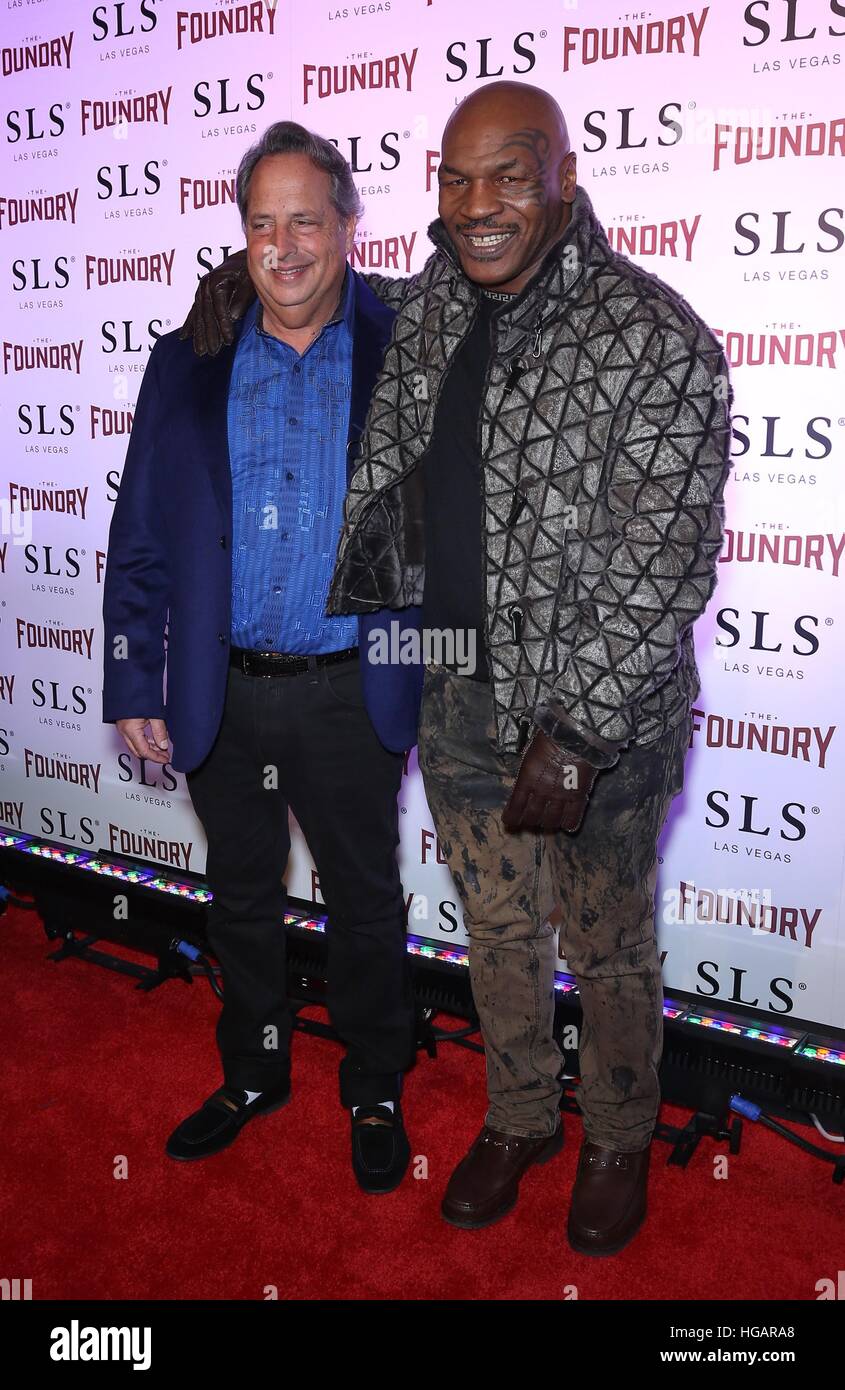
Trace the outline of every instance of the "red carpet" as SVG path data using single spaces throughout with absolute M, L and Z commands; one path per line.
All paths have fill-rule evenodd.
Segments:
M 668 1145 L 654 1145 L 648 1223 L 624 1253 L 608 1260 L 575 1256 L 565 1241 L 566 1210 L 582 1132 L 579 1119 L 566 1117 L 566 1147 L 558 1160 L 526 1177 L 517 1210 L 487 1231 L 464 1233 L 447 1226 L 437 1214 L 443 1187 L 484 1118 L 483 1060 L 453 1045 L 442 1045 L 436 1061 L 422 1056 L 406 1085 L 404 1106 L 414 1154 L 426 1156 L 428 1175 L 385 1197 L 366 1197 L 355 1186 L 349 1163 L 347 1117 L 337 1101 L 337 1045 L 300 1034 L 294 1038 L 294 1099 L 281 1113 L 254 1121 L 231 1149 L 203 1163 L 179 1165 L 165 1158 L 162 1147 L 169 1130 L 220 1083 L 213 1031 L 218 1006 L 206 981 L 170 982 L 150 995 L 138 993 L 129 979 L 81 962 L 48 963 L 51 949 L 34 914 L 11 910 L 0 921 L 5 1004 L 2 1028 L 3 1154 L 0 1271 L 6 1277 L 32 1278 L 32 1299 L 263 1299 L 266 1285 L 275 1285 L 280 1299 L 560 1300 L 574 1284 L 581 1299 L 816 1299 L 815 1282 L 842 1269 L 845 1192 L 832 1184 L 829 1168 L 751 1124 L 745 1127 L 742 1152 L 731 1159 L 727 1181 L 713 1179 L 713 1159 L 727 1147 L 704 1140 L 687 1170 L 666 1166 Z M 687 1114 L 664 1106 L 663 1119 L 684 1124 Z M 113 1176 L 124 1156 L 127 1178 Z

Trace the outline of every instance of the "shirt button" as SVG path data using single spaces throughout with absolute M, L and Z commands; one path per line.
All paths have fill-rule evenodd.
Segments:
M 297 363 L 294 364 L 292 369 L 295 374 L 301 373 L 301 364 Z
M 273 590 L 274 593 L 278 594 L 281 592 L 281 588 L 279 586 L 275 586 Z
M 298 422 L 297 417 L 289 417 L 288 423 L 292 426 L 297 426 Z
M 289 482 L 294 480 L 294 474 L 290 471 L 286 471 L 286 478 Z

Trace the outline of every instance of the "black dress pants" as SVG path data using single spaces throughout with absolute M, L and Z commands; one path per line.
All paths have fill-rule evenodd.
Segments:
M 207 878 L 214 897 L 209 909 L 208 936 L 222 972 L 225 998 L 216 1033 L 227 1085 L 261 1091 L 289 1076 L 292 1015 L 287 1001 L 283 879 L 289 852 L 288 807 L 300 825 L 316 865 L 328 917 L 328 1011 L 347 1049 L 340 1066 L 340 1097 L 345 1106 L 374 1103 L 399 1097 L 402 1075 L 414 1056 L 413 998 L 407 956 L 403 894 L 397 864 L 399 790 L 403 758 L 386 750 L 375 734 L 361 697 L 360 658 L 294 675 L 253 676 L 230 666 L 223 719 L 214 746 L 200 767 L 187 774 L 188 790 L 208 841 Z

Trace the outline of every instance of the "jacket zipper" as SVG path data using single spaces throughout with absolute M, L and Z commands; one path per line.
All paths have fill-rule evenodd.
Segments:
M 527 595 L 509 604 L 505 611 L 511 625 L 512 639 L 515 646 L 519 646 L 521 642 L 525 616 L 524 609 Z M 508 530 L 512 529 L 527 502 L 527 497 L 517 481 L 506 525 Z M 516 356 L 510 368 L 505 387 L 504 394 L 508 394 L 515 388 L 518 377 L 530 365 L 520 356 Z M 522 753 L 528 741 L 532 721 L 528 716 L 524 716 L 518 721 L 517 753 Z M 536 359 L 542 355 L 542 337 L 543 321 L 542 314 L 538 312 L 532 349 L 532 356 Z
M 484 656 L 491 685 L 493 677 L 491 656 L 487 586 L 486 477 L 483 451 L 482 420 L 493 353 L 493 336 L 495 329 L 495 321 L 491 319 L 488 329 L 488 356 L 482 386 L 476 423 L 476 445 L 478 457 L 480 501 L 481 551 L 482 570 L 481 581 L 483 630 L 485 647 Z
M 489 615 L 487 599 L 486 491 L 481 424 L 484 403 L 487 397 L 491 353 L 482 389 L 482 399 L 478 417 L 477 434 L 477 445 L 481 478 L 482 508 L 482 581 L 485 652 L 491 684 L 493 677 L 489 629 Z M 504 611 L 510 623 L 514 646 L 520 646 L 524 623 L 523 598 L 512 602 Z M 517 482 L 506 524 L 508 531 L 514 526 L 522 510 L 527 503 L 527 498 Z M 519 374 L 529 366 L 522 357 L 519 347 L 510 368 L 504 390 L 505 396 L 515 388 Z M 524 715 L 519 721 L 516 753 L 522 753 L 527 743 L 532 720 Z M 542 341 L 542 316 L 538 315 L 532 351 L 534 357 L 540 357 Z M 492 337 L 496 325 L 494 320 L 490 326 L 490 348 L 494 347 Z
M 368 504 L 363 507 L 360 514 L 347 535 L 344 551 L 344 556 L 348 551 L 359 530 L 369 516 L 372 509 L 384 493 L 405 480 L 424 460 L 426 449 L 422 454 L 368 499 Z M 436 397 L 428 402 L 428 414 L 433 426 L 435 412 L 441 396 L 445 382 L 454 361 L 454 353 L 452 360 L 441 376 Z M 421 428 L 419 402 L 415 397 L 415 417 L 419 428 Z M 465 337 L 470 332 L 475 321 L 473 316 Z

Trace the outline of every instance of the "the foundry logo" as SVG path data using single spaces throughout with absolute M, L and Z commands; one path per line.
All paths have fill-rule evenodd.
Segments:
M 445 855 L 439 838 L 434 830 L 420 828 L 420 865 L 432 862 L 442 865 L 447 865 L 448 861 Z
M 820 642 L 817 633 L 820 619 L 815 615 L 803 614 L 794 619 L 790 627 L 782 612 L 776 614 L 763 610 L 751 610 L 747 613 L 736 608 L 725 607 L 719 609 L 716 615 L 717 626 L 725 636 L 716 636 L 716 646 L 730 648 L 742 646 L 750 650 L 777 654 L 785 649 L 800 657 L 811 657 L 819 651 Z
M 411 54 L 404 52 L 383 58 L 366 58 L 355 62 L 327 65 L 304 64 L 303 69 L 303 99 L 305 104 L 314 99 L 320 99 L 339 94 L 370 90 L 397 90 L 411 91 L 413 72 L 418 50 L 414 48 Z
M 664 913 L 664 920 L 680 925 L 701 926 L 723 926 L 754 931 L 764 935 L 778 936 L 795 942 L 808 950 L 812 948 L 814 934 L 822 916 L 822 907 L 781 906 L 771 901 L 771 891 L 761 889 L 699 888 L 694 884 L 681 880 L 678 885 L 676 900 L 676 916 L 672 916 L 670 907 Z
M 447 82 L 454 83 L 464 80 L 470 72 L 469 52 L 473 57 L 472 76 L 479 79 L 504 76 L 506 66 L 500 44 L 490 37 L 473 40 L 471 44 L 464 41 L 455 41 L 447 46 L 446 59 L 449 69 L 446 75 Z M 524 75 L 534 68 L 536 60 L 534 50 L 530 45 L 536 40 L 532 31 L 523 31 L 514 38 L 511 45 L 513 59 L 508 62 L 508 75 Z M 541 31 L 541 37 L 546 37 L 546 31 Z M 490 50 L 491 44 L 495 45 L 492 54 Z
M 86 290 L 107 285 L 133 283 L 170 285 L 175 249 L 128 256 L 98 256 L 87 253 L 84 258 L 85 268 Z
M 598 28 L 584 28 L 577 26 L 565 26 L 563 33 L 563 71 L 568 72 L 575 64 L 586 66 L 619 58 L 672 54 L 700 57 L 702 35 L 710 7 L 706 6 L 697 14 L 691 12 L 665 19 L 629 25 Z
M 151 860 L 178 869 L 190 870 L 194 845 L 192 841 L 165 840 L 161 838 L 160 830 L 149 829 L 145 831 L 130 830 L 111 821 L 106 828 L 106 851 L 111 854 Z
M 81 364 L 81 357 L 84 339 L 64 343 L 50 343 L 45 340 L 31 344 L 19 344 L 6 341 L 2 343 L 3 374 L 36 370 L 55 370 L 68 371 L 79 375 Z
M 47 650 L 67 655 L 80 656 L 90 661 L 93 656 L 93 644 L 94 628 L 66 627 L 62 625 L 33 622 L 17 616 L 14 623 L 18 650 Z
M 818 213 L 814 221 L 803 209 L 797 212 L 791 209 L 774 211 L 762 221 L 759 213 L 752 211 L 742 212 L 735 221 L 735 230 L 741 241 L 734 244 L 734 255 L 748 257 L 756 254 L 762 249 L 765 255 L 799 255 L 805 251 L 832 254 L 840 250 L 845 242 L 845 232 L 842 227 L 843 207 L 829 207 Z M 789 273 L 781 272 L 781 279 Z
M 234 174 L 230 177 L 197 178 L 190 176 L 179 177 L 180 214 L 236 203 L 236 180 Z
M 85 135 L 114 127 L 126 127 L 131 124 L 167 124 L 172 90 L 170 85 L 166 90 L 160 89 L 144 95 L 104 100 L 81 99 L 80 106 L 81 134 Z
M 0 63 L 4 77 L 32 69 L 51 68 L 63 68 L 70 70 L 74 33 L 72 31 L 66 35 L 13 47 L 3 47 L 0 51 Z
M 50 222 L 60 222 L 74 224 L 79 187 L 73 189 L 51 194 L 43 193 L 36 196 L 7 198 L 0 195 L 0 228 L 4 229 Z
M 657 223 L 641 220 L 639 213 L 626 216 L 617 223 L 610 223 L 606 228 L 608 239 L 614 250 L 625 255 L 643 257 L 654 256 L 683 259 L 688 262 L 693 259 L 693 247 L 702 216 L 697 213 L 693 219 L 685 218 Z
M 751 367 L 781 365 L 820 367 L 832 369 L 837 367 L 836 357 L 845 346 L 845 329 L 811 332 L 742 332 L 712 328 L 713 333 L 722 340 L 729 365 L 733 367 Z
M 50 1358 L 55 1361 L 91 1362 L 96 1361 L 122 1361 L 131 1362 L 134 1370 L 147 1370 L 151 1364 L 151 1327 L 99 1327 L 80 1325 L 78 1320 L 72 1319 L 69 1326 L 55 1326 L 51 1332 Z
M 213 83 L 209 80 L 202 80 L 196 83 L 193 90 L 196 105 L 193 112 L 195 118 L 204 119 L 213 114 L 217 116 L 231 116 L 240 113 L 243 105 L 247 111 L 253 112 L 262 108 L 265 102 L 265 94 L 263 86 L 266 74 L 257 72 L 249 75 L 237 91 L 230 91 L 230 83 L 234 80 L 228 77 L 219 78 Z M 266 77 L 272 78 L 273 74 L 269 72 Z
M 409 236 L 402 235 L 379 238 L 362 236 L 355 241 L 349 259 L 351 265 L 362 272 L 378 270 L 384 274 L 394 272 L 398 275 L 409 275 L 411 271 L 411 259 L 417 234 L 414 230 Z
M 798 534 L 775 531 L 735 531 L 726 527 L 719 564 L 771 564 L 810 569 L 838 577 L 841 559 L 845 545 L 845 533 Z
M 845 155 L 845 117 L 802 124 L 763 127 L 737 126 L 717 123 L 714 128 L 714 170 L 718 170 L 731 163 L 741 166 L 756 161 L 765 161 L 790 157 L 824 157 Z
M 253 0 L 253 3 L 240 4 L 228 9 L 177 11 L 177 49 L 211 39 L 246 34 L 263 34 L 273 37 L 275 30 L 277 0 Z
M 89 426 L 91 439 L 125 436 L 130 435 L 134 416 L 133 411 L 129 409 L 106 407 L 102 407 L 92 404 L 89 408 Z
M 65 122 L 62 115 L 63 105 L 60 101 L 51 104 L 45 115 L 43 107 L 30 107 L 12 110 L 6 113 L 4 122 L 7 129 L 6 142 L 10 144 L 25 142 L 57 139 L 65 131 Z
M 654 142 L 655 126 L 653 119 L 645 116 L 634 107 L 617 108 L 612 112 L 601 109 L 592 110 L 584 117 L 584 128 L 586 136 L 591 137 L 594 143 L 588 144 L 586 139 L 581 143 L 585 153 L 598 153 L 610 148 L 620 151 L 631 151 L 646 148 Z M 682 112 L 681 102 L 669 102 L 662 105 L 657 112 L 656 125 L 657 129 L 656 144 L 663 148 L 672 148 L 684 138 L 684 127 L 677 118 Z
M 826 766 L 827 754 L 837 726 L 796 726 L 744 718 L 734 718 L 693 708 L 693 719 L 691 745 L 702 740 L 707 747 L 734 750 L 748 750 L 812 763 L 822 769 Z
M 89 487 L 40 487 L 14 481 L 9 481 L 9 500 L 12 513 L 42 513 L 46 515 L 56 515 L 66 518 L 85 520 Z
M 77 762 L 67 758 L 58 758 L 24 747 L 23 754 L 25 777 L 59 781 L 99 794 L 101 764 Z
M 845 37 L 845 25 L 835 28 L 830 21 L 826 26 L 819 24 L 820 10 L 825 6 L 811 3 L 805 0 L 791 0 L 782 8 L 759 3 L 759 0 L 754 0 L 745 7 L 744 16 L 746 25 L 751 32 L 743 35 L 743 46 L 756 48 L 766 44 L 770 39 L 782 43 L 801 42 L 824 37 Z M 845 19 L 845 3 L 841 0 L 826 0 L 830 18 Z

